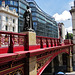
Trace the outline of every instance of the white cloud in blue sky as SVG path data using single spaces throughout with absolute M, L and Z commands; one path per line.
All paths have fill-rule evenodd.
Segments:
M 52 16 L 54 17 L 56 21 L 61 22 L 59 21 L 64 21 L 68 19 L 71 19 L 71 15 L 70 12 L 65 10 L 66 11 L 64 11 L 60 14 L 57 13 Z

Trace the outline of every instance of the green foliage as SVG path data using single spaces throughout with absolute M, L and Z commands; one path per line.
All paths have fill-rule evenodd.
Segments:
M 73 34 L 72 33 L 68 33 L 68 38 L 73 40 Z M 67 39 L 67 33 L 65 36 L 65 39 Z

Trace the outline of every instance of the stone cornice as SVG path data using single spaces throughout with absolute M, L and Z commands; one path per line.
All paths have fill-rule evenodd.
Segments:
M 17 17 L 19 17 L 15 10 L 15 8 L 13 11 L 9 10 L 9 9 L 8 5 L 6 8 L 2 7 L 0 7 L 0 12 L 9 14 L 10 15 Z

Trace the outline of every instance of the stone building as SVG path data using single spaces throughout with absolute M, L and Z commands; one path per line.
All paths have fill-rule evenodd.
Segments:
M 15 9 L 14 8 L 12 12 L 9 8 L 9 6 L 4 7 L 4 4 L 1 8 L 0 6 L 0 31 L 7 31 L 14 32 L 18 32 L 18 14 L 17 14 Z

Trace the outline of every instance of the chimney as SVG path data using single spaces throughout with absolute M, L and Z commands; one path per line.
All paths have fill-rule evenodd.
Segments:
M 2 1 L 2 7 L 5 7 L 5 1 Z

